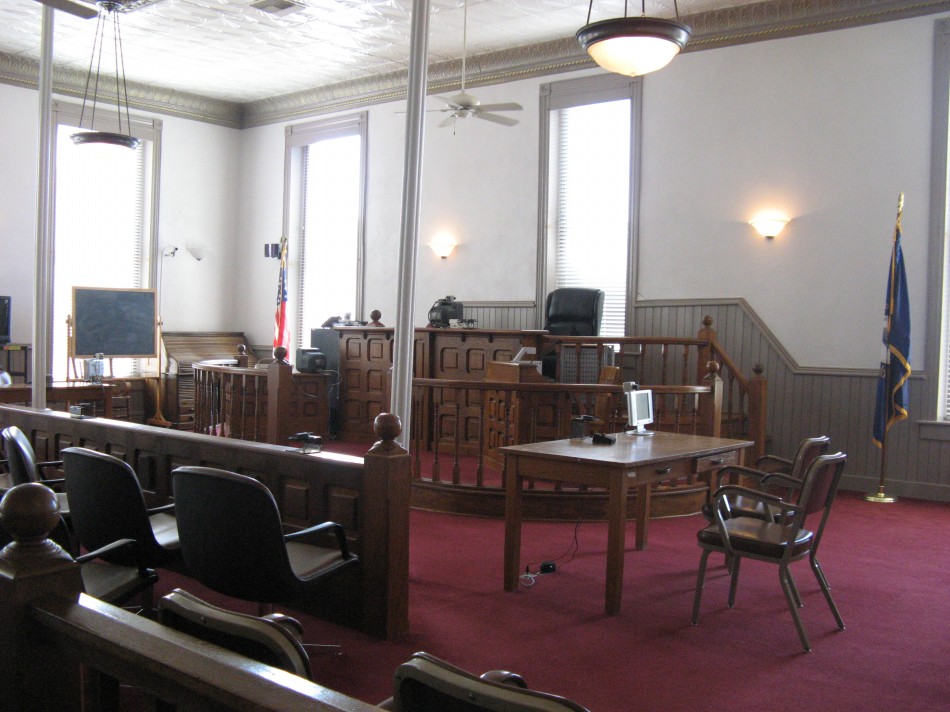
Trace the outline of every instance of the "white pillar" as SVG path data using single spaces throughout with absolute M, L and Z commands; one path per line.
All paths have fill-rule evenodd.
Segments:
M 417 249 L 423 138 L 425 113 L 424 106 L 427 84 L 427 47 L 430 0 L 413 0 L 407 104 L 406 138 L 399 265 L 399 288 L 397 298 L 397 313 L 394 331 L 394 346 L 391 409 L 402 420 L 402 432 L 399 439 L 400 444 L 408 449 L 410 439 L 411 393 L 413 366 L 415 272 Z

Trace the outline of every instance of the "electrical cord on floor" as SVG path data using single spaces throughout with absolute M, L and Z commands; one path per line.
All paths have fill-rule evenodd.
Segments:
M 534 585 L 538 576 L 556 572 L 556 564 L 559 563 L 563 566 L 573 560 L 579 548 L 579 538 L 578 536 L 579 528 L 582 522 L 578 520 L 575 525 L 572 541 L 564 552 L 560 556 L 555 559 L 542 562 L 534 562 L 526 565 L 524 573 L 520 575 L 519 582 L 526 588 Z M 532 574 L 531 570 L 532 566 L 536 567 L 536 571 Z

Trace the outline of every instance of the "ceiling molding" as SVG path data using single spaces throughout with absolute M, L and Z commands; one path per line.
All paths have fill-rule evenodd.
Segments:
M 127 86 L 130 108 L 236 128 L 242 128 L 243 109 L 241 104 L 201 96 L 193 94 L 128 81 Z M 36 90 L 38 86 L 39 61 L 0 52 L 0 83 Z M 73 98 L 82 101 L 85 87 L 86 74 L 72 69 L 53 66 L 52 92 L 57 96 Z M 100 87 L 100 96 L 111 102 L 115 102 L 115 93 Z
M 693 37 L 684 51 L 688 52 L 803 35 L 950 11 L 950 0 L 769 0 L 759 3 L 686 16 L 681 19 L 693 28 Z M 358 79 L 242 104 L 207 98 L 177 91 L 129 83 L 130 105 L 138 109 L 231 127 L 247 128 L 405 99 L 407 70 Z M 475 87 L 596 67 L 571 36 L 566 38 L 467 58 L 466 87 Z M 38 62 L 0 53 L 0 83 L 37 89 Z M 461 77 L 461 60 L 429 65 L 428 88 L 431 94 L 458 90 Z M 54 69 L 54 93 L 81 99 L 85 76 L 79 72 Z

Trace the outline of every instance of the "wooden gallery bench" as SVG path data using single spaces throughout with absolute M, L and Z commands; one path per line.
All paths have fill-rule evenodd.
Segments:
M 410 474 L 409 455 L 393 440 L 398 434 L 398 422 L 390 416 L 381 416 L 376 423 L 380 439 L 362 458 L 331 453 L 303 454 L 293 448 L 203 435 L 99 418 L 76 419 L 65 413 L 15 406 L 0 406 L 0 428 L 15 425 L 26 433 L 40 460 L 56 460 L 65 447 L 80 446 L 108 453 L 129 462 L 138 475 L 149 507 L 172 502 L 171 471 L 182 465 L 199 465 L 224 469 L 255 477 L 267 486 L 276 499 L 284 525 L 291 532 L 330 519 L 344 526 L 352 551 L 359 556 L 361 565 L 327 583 L 327 594 L 305 611 L 381 638 L 392 639 L 408 631 L 408 569 Z

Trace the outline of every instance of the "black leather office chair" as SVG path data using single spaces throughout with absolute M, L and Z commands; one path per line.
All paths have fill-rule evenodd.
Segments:
M 383 709 L 405 712 L 489 712 L 589 712 L 586 708 L 566 698 L 556 695 L 529 689 L 522 677 L 506 671 L 490 671 L 479 677 L 424 652 L 417 652 L 409 660 L 398 667 L 394 677 L 394 696 L 379 706 Z
M 558 288 L 548 294 L 545 303 L 545 312 L 544 329 L 555 335 L 582 336 L 595 336 L 599 334 L 604 301 L 604 290 L 589 288 Z
M 302 627 L 296 619 L 280 614 L 274 614 L 258 617 L 227 610 L 211 604 L 177 587 L 158 601 L 157 614 L 159 622 L 175 629 L 271 666 L 279 668 L 308 679 L 313 680 L 309 658 L 302 644 Z
M 326 522 L 285 536 L 277 505 L 270 491 L 260 482 L 250 477 L 214 468 L 187 466 L 173 470 L 172 479 L 184 563 L 190 575 L 206 586 L 224 595 L 258 603 L 261 615 L 269 604 L 278 603 L 290 604 L 316 594 L 327 578 L 357 564 L 359 559 L 350 553 L 342 525 Z M 319 539 L 319 544 L 303 543 L 304 538 Z
M 599 336 L 604 300 L 604 292 L 600 289 L 571 287 L 555 289 L 546 296 L 543 327 L 553 335 L 570 336 Z M 542 375 L 551 378 L 556 377 L 557 365 L 557 353 L 541 354 Z
M 98 548 L 118 539 L 134 539 L 136 544 L 132 551 L 113 552 L 104 558 L 112 563 L 125 566 L 163 567 L 179 568 L 181 553 L 176 520 L 172 513 L 174 504 L 148 509 L 138 478 L 130 465 L 122 460 L 107 454 L 84 448 L 67 448 L 62 451 L 66 490 L 70 500 L 73 529 L 81 546 L 89 550 Z
M 697 533 L 698 544 L 702 550 L 693 607 L 692 623 L 697 625 L 708 557 L 711 552 L 723 552 L 731 563 L 729 569 L 731 578 L 728 602 L 730 609 L 734 604 L 742 558 L 750 558 L 779 566 L 779 579 L 804 650 L 810 651 L 810 644 L 797 609 L 804 605 L 791 573 L 790 564 L 806 557 L 839 628 L 843 630 L 845 625 L 830 592 L 830 587 L 817 559 L 817 553 L 846 461 L 846 455 L 839 453 L 818 457 L 808 468 L 803 477 L 797 503 L 787 503 L 777 496 L 736 485 L 726 485 L 717 490 L 714 497 L 714 522 Z M 745 516 L 726 518 L 723 513 L 730 511 L 723 501 L 738 495 L 777 509 L 779 513 L 774 521 Z

